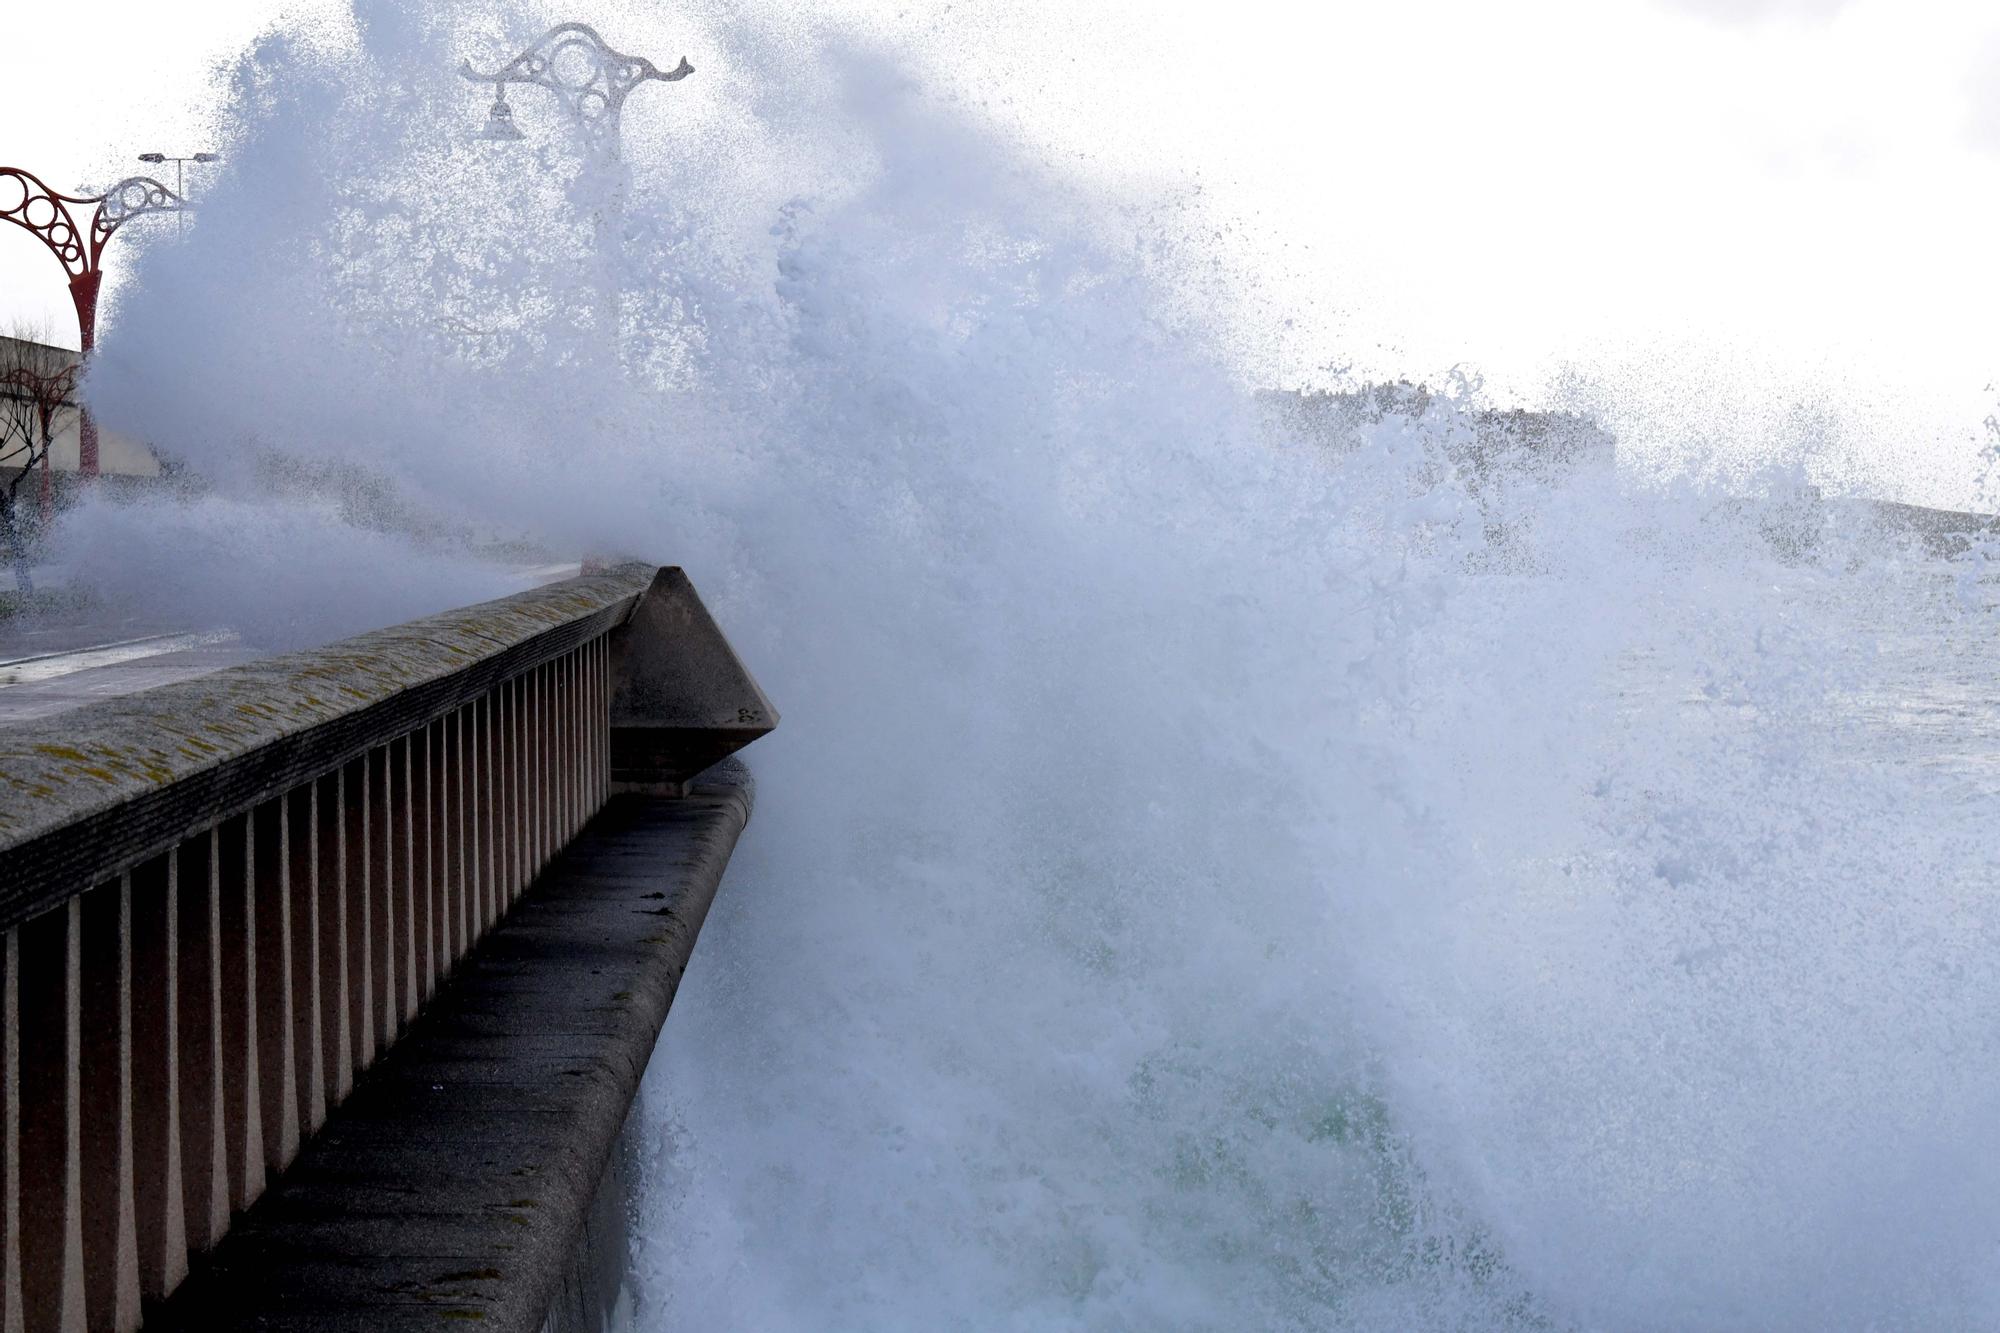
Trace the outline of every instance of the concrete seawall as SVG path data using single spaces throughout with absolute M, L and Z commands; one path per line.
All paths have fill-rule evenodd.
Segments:
M 753 798 L 747 771 L 731 760 L 711 771 L 682 798 L 617 796 L 555 861 L 286 1171 L 146 1325 L 150 1329 L 382 1333 L 469 1326 L 526 1333 L 602 1333 L 624 1280 L 627 1169 L 621 1150 L 628 1109 Z
M 593 1327 L 623 1280 L 621 1181 L 614 1153 L 634 1092 L 752 798 L 746 771 L 724 758 L 774 728 L 778 717 L 678 568 L 625 566 L 0 730 L 0 1208 L 0 1333 L 130 1333 L 139 1328 L 368 1329 Z

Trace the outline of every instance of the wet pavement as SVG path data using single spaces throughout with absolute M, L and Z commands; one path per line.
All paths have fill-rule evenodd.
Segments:
M 88 703 L 194 677 L 257 655 L 230 630 L 195 631 L 127 621 L 97 622 L 74 618 L 0 625 L 0 726 L 45 717 Z
M 0 727 L 56 714 L 93 702 L 180 681 L 266 655 L 226 626 L 201 627 L 89 607 L 35 612 L 0 620 Z M 574 562 L 511 569 L 524 588 L 575 576 L 580 571 Z M 45 567 L 35 570 L 38 589 L 66 585 L 65 572 Z M 13 586 L 12 572 L 0 570 L 0 592 Z

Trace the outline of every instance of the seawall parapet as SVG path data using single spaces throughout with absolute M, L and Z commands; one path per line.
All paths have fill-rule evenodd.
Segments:
M 746 777 L 715 764 L 778 720 L 679 570 L 628 565 L 0 731 L 0 1333 L 163 1327 L 421 1328 L 538 1327 L 586 1223 L 638 1077 L 751 800 Z M 451 1257 L 424 1290 L 436 1297 L 442 1273 L 511 1273 L 467 1294 L 454 1323 L 395 1261 Z M 542 1185 L 495 1193 L 467 1155 L 480 1153 Z M 392 1227 L 397 1189 L 432 1206 L 430 1227 Z M 216 1271 L 274 1299 L 264 1310 L 217 1297 Z M 426 1164 L 443 1180 L 419 1197 L 407 1190 Z M 259 1287 L 250 1270 L 292 1275 Z

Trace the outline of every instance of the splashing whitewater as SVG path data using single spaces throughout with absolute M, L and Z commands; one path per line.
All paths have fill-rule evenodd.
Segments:
M 448 74 L 479 34 L 533 29 L 511 12 L 363 2 L 354 46 L 279 32 L 245 57 L 233 86 L 228 170 L 184 242 L 145 252 L 91 384 L 106 418 L 137 423 L 206 487 L 173 505 L 89 504 L 66 530 L 97 579 L 285 642 L 382 622 L 503 587 L 464 533 L 685 564 L 787 717 L 754 754 L 761 801 L 647 1080 L 638 1321 L 653 1329 L 1768 1328 L 1998 1326 L 2000 1194 L 1984 1143 L 2000 1125 L 1998 831 L 1985 813 L 1992 614 L 1976 580 L 1831 505 L 1809 511 L 1810 542 L 1771 540 L 1800 494 L 1780 466 L 1750 495 L 1596 467 L 1551 480 L 1466 466 L 1470 391 L 1368 425 L 1346 449 L 1284 431 L 1246 389 L 1181 247 L 1130 239 L 1134 212 L 1069 183 L 907 77 L 884 50 L 717 7 L 697 17 L 690 122 L 639 163 L 618 224 L 624 343 L 612 353 L 591 315 L 604 265 L 574 204 L 592 197 L 552 123 L 529 170 L 467 145 L 465 91 Z

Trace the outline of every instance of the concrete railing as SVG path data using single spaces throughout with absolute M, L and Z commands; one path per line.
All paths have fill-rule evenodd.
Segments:
M 0 732 L 0 1330 L 131 1329 L 188 1274 L 191 1256 L 214 1245 L 419 1012 L 461 960 L 612 793 L 613 750 L 672 751 L 680 765 L 620 775 L 641 791 L 667 790 L 776 723 L 679 571 L 630 565 L 308 651 L 256 662 Z M 673 681 L 727 682 L 726 711 Z

